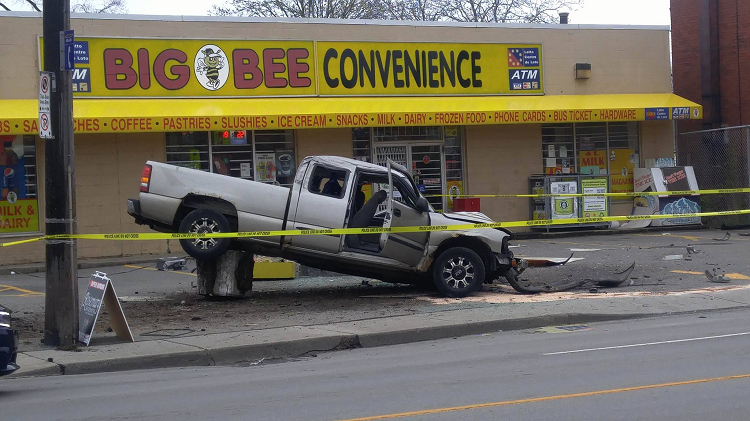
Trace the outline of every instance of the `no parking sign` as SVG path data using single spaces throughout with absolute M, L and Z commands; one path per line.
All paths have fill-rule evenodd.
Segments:
M 51 127 L 51 99 L 50 94 L 52 90 L 53 78 L 53 72 L 40 72 L 39 91 L 39 118 L 38 125 L 40 138 L 47 139 L 53 138 Z

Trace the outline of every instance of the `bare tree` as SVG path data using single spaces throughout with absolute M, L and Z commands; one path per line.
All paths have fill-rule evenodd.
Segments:
M 125 4 L 125 0 L 71 0 L 71 11 L 78 13 L 126 13 L 127 11 Z M 41 13 L 43 5 L 41 0 L 11 0 L 0 3 L 0 7 L 4 8 L 6 11 L 17 10 L 33 10 Z
M 582 5 L 584 0 L 444 0 L 443 14 L 446 19 L 465 22 L 494 22 L 507 23 L 514 22 L 537 23 L 553 23 L 558 21 L 557 11 L 565 8 L 573 9 Z
M 552 23 L 557 21 L 557 11 L 564 8 L 573 9 L 582 5 L 584 0 L 224 0 L 224 5 L 214 5 L 209 14 L 220 15 L 307 18 L 349 18 L 430 21 L 499 22 Z
M 382 0 L 227 0 L 223 6 L 215 5 L 209 13 L 222 16 L 248 16 L 271 17 L 304 18 L 332 18 L 355 19 L 374 19 L 383 18 L 385 13 Z
M 387 19 L 398 20 L 425 21 L 437 21 L 442 19 L 444 6 L 442 0 L 385 0 L 386 12 L 385 16 Z
M 90 0 L 80 0 L 71 6 L 71 11 L 77 13 L 126 13 L 127 11 L 124 0 L 102 0 L 98 1 Z

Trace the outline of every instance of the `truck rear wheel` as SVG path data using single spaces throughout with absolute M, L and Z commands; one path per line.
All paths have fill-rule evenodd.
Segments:
M 448 297 L 461 298 L 479 290 L 483 285 L 485 277 L 485 268 L 482 260 L 478 254 L 472 250 L 464 247 L 453 247 L 443 252 L 434 263 L 433 268 L 433 281 L 440 292 Z
M 179 233 L 209 234 L 213 233 L 230 232 L 231 228 L 228 220 L 222 213 L 209 209 L 196 209 L 188 214 L 182 221 L 179 228 Z M 217 258 L 225 252 L 230 244 L 231 240 L 227 238 L 196 238 L 192 239 L 181 239 L 180 243 L 184 250 L 191 256 L 198 260 L 212 260 Z

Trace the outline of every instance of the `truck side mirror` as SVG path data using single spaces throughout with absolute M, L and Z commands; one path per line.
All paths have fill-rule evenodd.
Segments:
M 417 210 L 423 213 L 425 212 L 429 212 L 430 211 L 430 207 L 429 203 L 427 199 L 421 196 L 417 199 L 416 205 L 417 209 Z

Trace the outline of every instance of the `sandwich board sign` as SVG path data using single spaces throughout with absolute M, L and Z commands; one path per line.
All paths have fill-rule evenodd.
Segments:
M 79 327 L 78 340 L 87 346 L 89 345 L 100 310 L 103 303 L 105 304 L 109 312 L 111 326 L 118 337 L 131 342 L 135 341 L 132 334 L 117 296 L 111 280 L 107 277 L 105 273 L 97 271 L 90 278 L 85 296 L 79 314 Z

